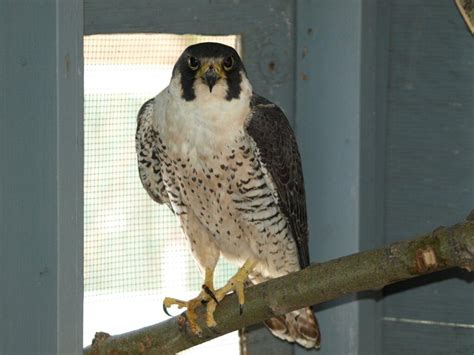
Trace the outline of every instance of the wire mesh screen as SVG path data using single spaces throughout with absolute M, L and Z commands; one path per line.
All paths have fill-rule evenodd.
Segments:
M 85 72 L 85 122 L 84 221 L 85 239 L 84 262 L 84 345 L 89 344 L 96 331 L 106 331 L 113 334 L 121 333 L 161 321 L 166 318 L 162 310 L 162 300 L 166 296 L 188 299 L 196 296 L 200 289 L 202 278 L 188 248 L 177 219 L 167 208 L 152 201 L 142 187 L 138 174 L 134 141 L 137 113 L 142 103 L 154 96 L 168 85 L 174 63 L 184 49 L 191 44 L 207 41 L 219 42 L 232 46 L 240 51 L 239 36 L 222 36 L 216 37 L 193 35 L 138 34 L 88 35 L 84 40 Z M 234 333 L 182 353 L 191 354 L 238 353 L 238 334 Z M 222 285 L 236 271 L 235 267 L 221 260 L 216 271 L 216 286 Z

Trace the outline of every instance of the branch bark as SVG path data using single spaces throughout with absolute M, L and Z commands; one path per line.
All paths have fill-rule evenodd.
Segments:
M 240 316 L 237 299 L 234 294 L 227 296 L 216 309 L 215 316 L 217 327 L 210 329 L 204 325 L 204 306 L 200 307 L 199 312 L 201 316 L 199 323 L 203 330 L 202 336 L 198 337 L 191 333 L 187 325 L 185 313 L 154 325 L 120 335 L 110 336 L 106 333 L 97 333 L 92 345 L 84 349 L 84 354 L 173 354 L 230 332 L 303 307 L 324 302 L 355 292 L 381 289 L 387 285 L 453 267 L 461 267 L 470 271 L 474 270 L 474 209 L 464 222 L 448 227 L 440 227 L 429 233 L 415 239 L 398 242 L 383 248 L 354 254 L 318 264 L 313 264 L 301 271 L 251 287 L 246 289 L 246 301 L 244 311 Z

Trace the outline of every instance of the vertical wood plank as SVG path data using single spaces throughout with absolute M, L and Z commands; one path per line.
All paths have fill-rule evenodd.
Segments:
M 386 55 L 380 57 L 381 63 L 377 62 L 378 52 L 384 50 L 379 44 L 377 15 L 385 15 L 377 1 L 350 1 L 344 2 L 299 0 L 297 4 L 297 46 L 296 127 L 301 149 L 307 189 L 311 237 L 310 246 L 313 261 L 323 261 L 377 246 L 381 243 L 383 194 L 383 154 L 384 115 L 383 107 L 377 105 L 378 99 L 383 98 L 383 76 L 380 76 Z M 378 353 L 380 347 L 379 316 L 380 310 L 376 302 L 377 293 L 357 294 L 319 306 L 318 316 L 322 330 L 322 346 L 320 354 L 363 354 Z M 302 349 L 297 349 L 296 354 L 305 353 Z
M 390 52 L 390 83 L 388 95 L 388 113 L 387 132 L 385 230 L 386 243 L 442 225 L 448 225 L 462 219 L 474 206 L 474 47 L 472 35 L 468 32 L 453 1 L 441 1 L 417 0 L 413 1 L 391 1 Z M 385 290 L 383 333 L 385 353 L 426 354 L 440 353 L 465 354 L 472 353 L 474 336 L 473 275 L 459 270 L 451 270 L 390 287 Z
M 296 98 L 297 102 L 296 121 L 297 134 L 300 144 L 306 184 L 309 223 L 311 232 L 310 249 L 312 261 L 322 261 L 359 251 L 359 209 L 360 111 L 361 1 L 346 2 L 344 8 L 334 1 L 301 1 L 297 2 L 298 29 Z M 322 345 L 320 354 L 350 354 L 357 350 L 359 329 L 358 318 L 359 307 L 353 295 L 321 306 L 317 314 L 322 331 Z M 304 352 L 298 348 L 296 354 Z
M 57 200 L 58 208 L 57 213 L 58 273 L 57 288 L 58 306 L 57 323 L 58 327 L 57 338 L 58 354 L 65 354 L 82 353 L 83 335 L 83 191 L 83 177 L 84 173 L 83 162 L 84 153 L 83 136 L 84 115 L 83 92 L 84 88 L 83 70 L 83 0 L 57 0 L 57 95 L 58 99 L 57 114 Z
M 388 0 L 364 0 L 362 4 L 361 31 L 361 45 L 360 126 L 360 187 L 359 246 L 360 250 L 374 249 L 383 245 L 384 220 L 385 156 L 385 149 L 386 109 L 389 55 L 388 44 L 390 16 Z M 382 323 L 381 319 L 382 311 L 380 300 L 383 292 L 377 291 L 359 293 L 357 296 L 359 307 L 358 313 L 359 339 L 357 354 L 382 354 Z
M 25 1 L 5 0 L 0 2 L 0 101 L 0 159 L 1 163 L 0 184 L 0 265 L 1 290 L 0 297 L 0 354 L 81 353 L 82 297 L 82 152 L 80 148 L 82 119 L 82 6 L 80 0 L 53 0 Z M 64 61 L 67 52 L 69 60 Z

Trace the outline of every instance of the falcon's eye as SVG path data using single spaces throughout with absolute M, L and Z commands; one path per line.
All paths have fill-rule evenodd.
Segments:
M 228 56 L 230 57 L 225 58 L 223 62 L 223 68 L 227 71 L 231 70 L 234 64 L 234 60 L 232 56 Z
M 192 56 L 188 56 L 188 64 L 189 68 L 193 70 L 197 70 L 198 69 L 200 64 L 198 59 L 196 57 Z

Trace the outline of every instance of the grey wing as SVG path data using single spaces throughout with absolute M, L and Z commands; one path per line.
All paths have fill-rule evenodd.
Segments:
M 170 206 L 169 198 L 166 192 L 162 177 L 161 168 L 161 164 L 156 150 L 156 146 L 159 139 L 159 133 L 152 124 L 153 120 L 154 108 L 155 99 L 151 99 L 143 104 L 138 114 L 137 120 L 136 141 L 136 150 L 138 162 L 138 168 L 141 181 L 144 188 L 152 199 L 161 204 L 165 203 Z
M 247 133 L 254 141 L 257 148 L 256 155 L 260 158 L 260 162 L 268 171 L 276 188 L 280 207 L 288 221 L 292 235 L 297 245 L 300 265 L 301 269 L 309 265 L 308 236 L 308 230 L 304 183 L 300 156 L 293 131 L 286 117 L 279 107 L 262 97 L 253 94 L 251 102 L 251 112 L 245 127 Z

